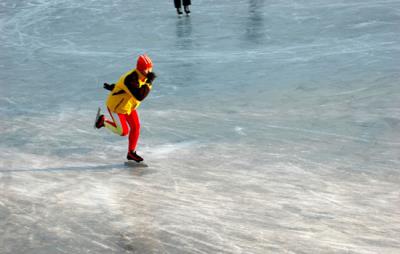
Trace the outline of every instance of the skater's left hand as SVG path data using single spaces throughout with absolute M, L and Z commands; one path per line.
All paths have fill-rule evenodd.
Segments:
M 103 88 L 104 86 L 104 89 L 111 91 L 114 89 L 115 85 L 116 84 L 111 84 L 111 85 L 107 83 L 104 83 Z

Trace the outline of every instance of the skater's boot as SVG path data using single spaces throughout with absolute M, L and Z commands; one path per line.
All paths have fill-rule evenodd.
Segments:
M 143 158 L 141 156 L 137 155 L 136 151 L 130 151 L 129 153 L 128 151 L 127 158 L 128 160 L 132 160 L 138 162 L 144 161 L 143 160 Z
M 188 5 L 186 5 L 185 7 L 184 5 L 184 10 L 187 15 L 189 15 L 191 11 L 190 10 Z
M 181 9 L 182 8 L 177 8 L 177 13 L 178 15 L 182 15 L 183 13 Z
M 105 119 L 104 115 L 99 115 L 97 119 L 96 120 L 95 127 L 98 129 L 102 128 L 103 126 L 104 128 L 104 119 Z

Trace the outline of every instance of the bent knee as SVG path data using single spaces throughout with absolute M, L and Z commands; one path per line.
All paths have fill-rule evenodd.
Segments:
M 118 130 L 118 134 L 121 136 L 127 136 L 129 132 L 127 128 L 119 127 Z

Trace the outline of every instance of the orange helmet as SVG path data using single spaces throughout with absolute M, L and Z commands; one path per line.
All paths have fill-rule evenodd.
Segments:
M 151 59 L 145 54 L 138 56 L 136 68 L 139 71 L 143 74 L 147 71 L 153 67 L 153 64 Z

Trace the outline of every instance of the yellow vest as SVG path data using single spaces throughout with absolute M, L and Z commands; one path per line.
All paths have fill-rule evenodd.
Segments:
M 131 93 L 124 83 L 125 78 L 132 73 L 136 71 L 138 75 L 138 79 L 139 87 L 145 84 L 147 79 L 140 72 L 134 69 L 121 76 L 117 83 L 116 83 L 114 88 L 108 96 L 106 103 L 107 107 L 113 112 L 123 114 L 130 114 L 132 110 L 137 108 L 141 104 Z

